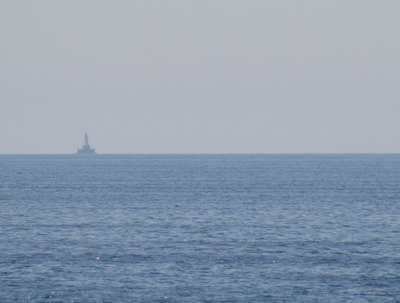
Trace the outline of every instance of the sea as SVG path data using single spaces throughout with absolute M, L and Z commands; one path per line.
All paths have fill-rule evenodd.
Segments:
M 267 302 L 400 302 L 400 154 L 394 154 L 188 155 L 99 155 L 86 156 L 70 155 L 0 155 L 0 302 Z

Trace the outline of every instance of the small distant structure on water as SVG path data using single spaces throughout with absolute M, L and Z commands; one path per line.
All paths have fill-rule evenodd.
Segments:
M 78 154 L 95 154 L 95 149 L 93 149 L 90 147 L 87 133 L 85 133 L 84 138 L 84 146 L 83 144 L 82 148 L 78 148 L 77 153 Z

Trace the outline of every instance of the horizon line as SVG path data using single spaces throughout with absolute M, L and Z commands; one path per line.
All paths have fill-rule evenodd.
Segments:
M 263 153 L 255 152 L 221 153 L 205 152 L 195 153 L 185 152 L 181 153 L 177 152 L 172 152 L 160 153 L 154 152 L 156 153 L 98 153 L 85 155 L 74 153 L 0 153 L 0 156 L 33 155 L 61 155 L 65 156 L 70 155 L 76 155 L 89 157 L 99 155 L 393 155 L 400 154 L 400 152 L 277 152 Z

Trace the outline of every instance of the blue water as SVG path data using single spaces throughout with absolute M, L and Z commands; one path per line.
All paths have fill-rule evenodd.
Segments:
M 39 155 L 35 156 L 0 156 L 0 302 L 400 302 L 400 155 L 98 155 L 91 157 Z

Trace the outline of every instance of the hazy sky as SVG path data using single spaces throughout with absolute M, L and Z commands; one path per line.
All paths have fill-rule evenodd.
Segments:
M 273 1 L 263 0 L 170 0 L 116 1 L 102 0 L 28 1 L 0 0 L 0 153 L 74 153 L 83 142 L 84 131 L 88 132 L 91 145 L 100 153 L 298 153 L 321 152 L 400 152 L 400 0 L 330 0 Z

